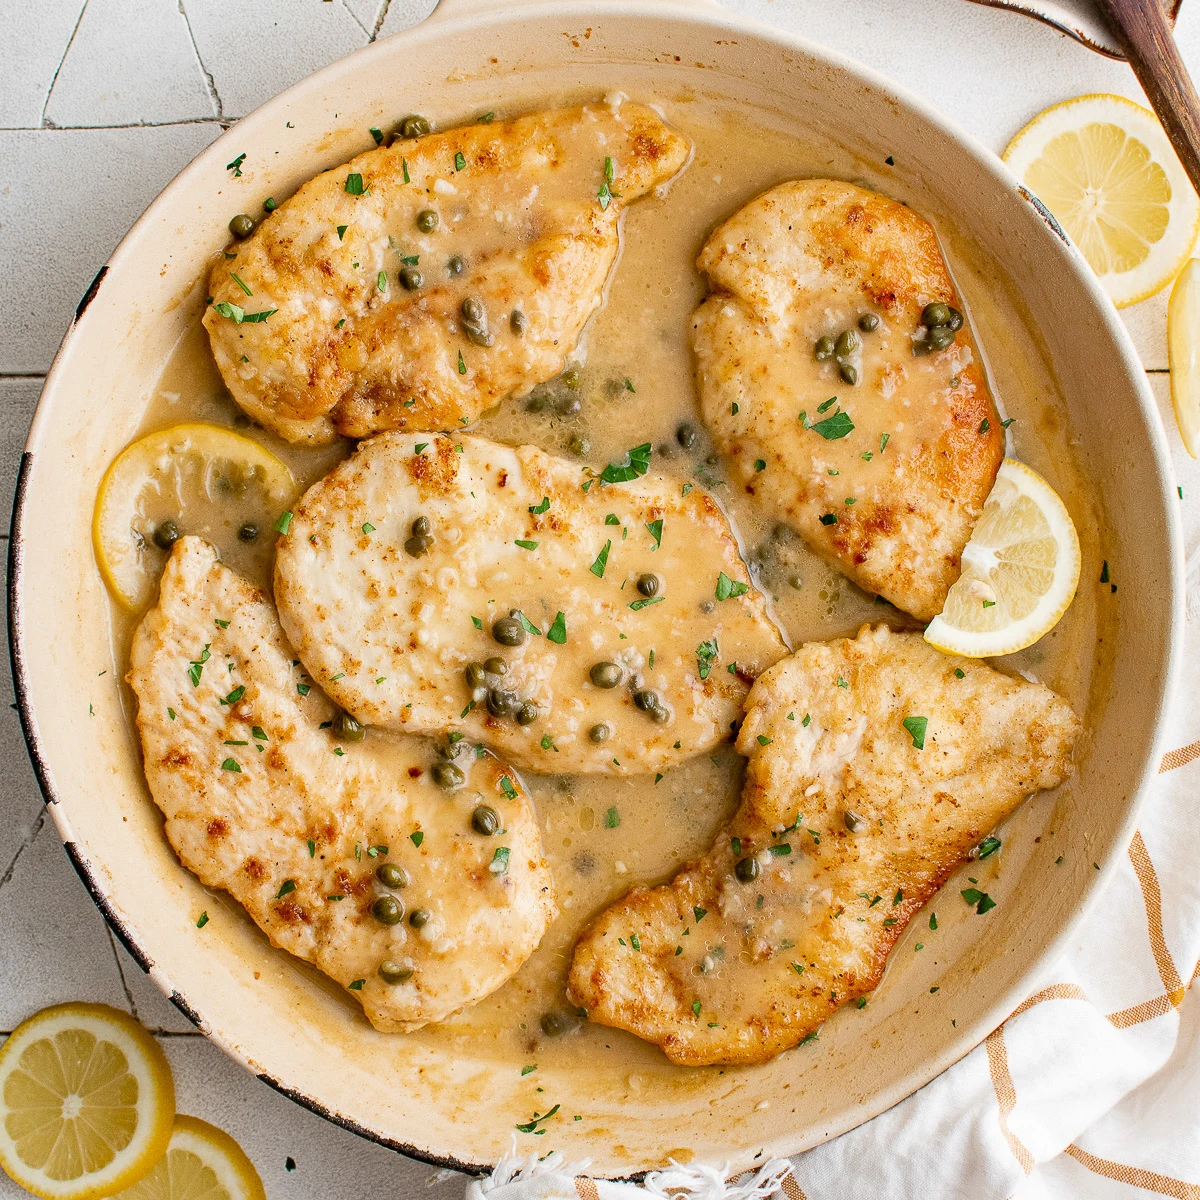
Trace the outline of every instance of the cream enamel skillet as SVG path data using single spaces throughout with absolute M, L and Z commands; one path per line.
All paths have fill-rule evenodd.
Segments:
M 895 181 L 946 227 L 979 246 L 993 272 L 1019 293 L 1057 375 L 1085 467 L 1109 521 L 1105 554 L 1125 586 L 1115 597 L 1117 642 L 1108 688 L 1092 698 L 1088 744 L 1075 782 L 1028 805 L 1030 833 L 1052 825 L 1061 867 L 1047 853 L 1031 853 L 1005 882 L 1005 904 L 945 942 L 937 1007 L 923 978 L 894 968 L 868 1009 L 828 1023 L 818 1042 L 753 1069 L 603 1071 L 587 1063 L 539 1067 L 540 1102 L 562 1113 L 528 1149 L 591 1158 L 597 1173 L 628 1174 L 675 1159 L 746 1166 L 765 1155 L 797 1153 L 874 1116 L 922 1086 L 984 1038 L 1018 1004 L 1035 973 L 1057 952 L 1127 846 L 1139 802 L 1158 764 L 1158 735 L 1182 630 L 1181 542 L 1166 447 L 1143 372 L 1116 314 L 1050 217 L 991 154 L 879 77 L 802 40 L 697 5 L 609 0 L 472 9 L 456 0 L 416 29 L 361 50 L 299 84 L 239 123 L 180 174 L 132 229 L 85 296 L 44 388 L 21 467 L 11 538 L 9 618 L 17 695 L 35 768 L 68 853 L 97 902 L 135 958 L 196 1024 L 263 1080 L 347 1128 L 432 1162 L 479 1168 L 509 1151 L 516 1123 L 530 1120 L 530 1090 L 511 1061 L 372 1031 L 357 1010 L 277 953 L 248 922 L 213 922 L 198 939 L 194 915 L 212 900 L 170 851 L 144 782 L 119 689 L 96 690 L 98 670 L 123 671 L 106 639 L 108 600 L 90 548 L 89 521 L 100 475 L 134 433 L 161 366 L 202 300 L 206 258 L 225 241 L 232 200 L 226 163 L 242 152 L 258 168 L 261 195 L 287 195 L 307 177 L 360 151 L 364 131 L 410 111 L 430 112 L 444 127 L 501 103 L 508 107 L 578 89 L 669 87 L 770 110 L 782 120 L 840 132 L 864 162 L 895 156 Z

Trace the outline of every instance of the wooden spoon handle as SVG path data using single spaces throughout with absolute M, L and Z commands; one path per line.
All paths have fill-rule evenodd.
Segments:
M 1107 18 L 1127 58 L 1170 139 L 1194 187 L 1200 193 L 1200 101 L 1175 43 L 1162 0 L 1097 0 L 1097 5 Z

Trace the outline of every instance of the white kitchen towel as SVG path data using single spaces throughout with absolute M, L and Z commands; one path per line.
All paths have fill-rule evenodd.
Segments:
M 1162 412 L 1173 451 L 1187 554 L 1188 600 L 1184 666 L 1157 783 L 1143 810 L 1139 830 L 1099 902 L 1078 930 L 1072 947 L 1036 984 L 1019 1008 L 975 1050 L 916 1094 L 864 1125 L 791 1161 L 768 1164 L 755 1175 L 725 1182 L 721 1172 L 683 1168 L 650 1176 L 642 1186 L 590 1179 L 584 1164 L 508 1159 L 491 1178 L 469 1184 L 469 1200 L 623 1200 L 678 1194 L 694 1200 L 927 1200 L 1122 1200 L 1155 1195 L 1200 1200 L 1200 987 L 1191 986 L 1200 973 L 1200 465 L 1185 455 L 1163 389 Z

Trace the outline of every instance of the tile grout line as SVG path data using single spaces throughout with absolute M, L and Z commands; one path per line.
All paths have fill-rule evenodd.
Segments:
M 372 33 L 370 35 L 371 42 L 374 42 L 378 37 L 381 28 L 385 20 L 390 7 L 391 0 L 384 0 L 382 8 L 376 19 Z
M 107 921 L 105 921 L 105 932 L 109 942 L 115 964 L 117 968 L 123 992 L 132 1015 L 136 1020 L 140 1020 L 136 1004 L 128 984 L 122 964 L 120 960 L 112 930 Z
M 213 75 L 208 71 L 201 56 L 183 0 L 178 0 L 178 10 L 184 21 L 197 63 L 204 77 L 210 101 L 215 110 L 215 120 L 222 121 L 224 117 L 223 102 L 216 87 Z
M 20 858 L 32 844 L 45 824 L 46 816 L 46 808 L 44 803 L 40 808 L 32 827 L 23 839 L 4 873 L 0 878 L 0 890 L 10 882 Z
M 368 38 L 368 43 L 371 39 L 371 34 L 362 23 L 354 12 L 349 7 L 347 0 L 341 0 L 341 4 L 344 10 L 351 19 L 360 29 L 364 35 Z
M 161 122 L 137 122 L 96 125 L 63 125 L 49 124 L 42 126 L 3 127 L 0 131 L 4 133 L 63 131 L 94 131 L 169 128 L 193 125 L 216 124 L 227 127 L 237 118 L 219 117 L 203 117 Z
M 51 97 L 58 78 L 83 19 L 89 0 L 84 0 L 77 19 L 59 62 L 56 67 L 42 108 L 40 129 L 55 127 L 47 121 L 46 114 Z

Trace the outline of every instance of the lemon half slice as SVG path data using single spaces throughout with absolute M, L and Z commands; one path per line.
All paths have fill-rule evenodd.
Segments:
M 926 641 L 943 651 L 971 658 L 1009 654 L 1031 645 L 1057 624 L 1075 596 L 1080 573 L 1080 550 L 1076 530 L 1061 498 L 1040 475 L 1015 459 L 1005 459 L 970 540 L 962 553 L 961 576 L 950 589 L 942 612 L 925 630 Z
M 110 464 L 100 484 L 93 519 L 93 546 L 100 570 L 113 595 L 125 607 L 136 612 L 149 602 L 166 552 L 154 543 L 154 534 L 165 519 L 177 519 L 177 533 L 201 533 L 213 540 L 220 526 L 233 530 L 250 519 L 267 530 L 296 494 L 295 478 L 285 464 L 256 441 L 225 427 L 197 423 L 177 425 L 134 441 Z
M 174 1088 L 168 1063 L 155 1040 L 133 1017 L 104 1005 L 73 1003 L 46 1008 L 20 1025 L 0 1049 L 0 1165 L 18 1184 L 45 1200 L 95 1200 L 127 1187 L 146 1175 L 168 1148 L 174 1116 Z
M 1093 94 L 1062 102 L 1040 113 L 1015 136 L 1003 155 L 1009 166 L 1051 211 L 1093 268 L 1115 305 L 1125 307 L 1153 295 L 1172 281 L 1191 252 L 1200 226 L 1200 202 L 1154 113 L 1118 95 Z
M 266 1194 L 260 1178 L 252 1163 L 236 1141 L 222 1130 L 195 1117 L 177 1116 L 166 1153 L 141 1181 L 113 1196 L 112 1200 L 266 1200 Z
M 1171 293 L 1168 310 L 1168 338 L 1171 396 L 1178 427 L 1185 449 L 1193 459 L 1200 457 L 1200 260 L 1191 258 L 1178 276 Z

